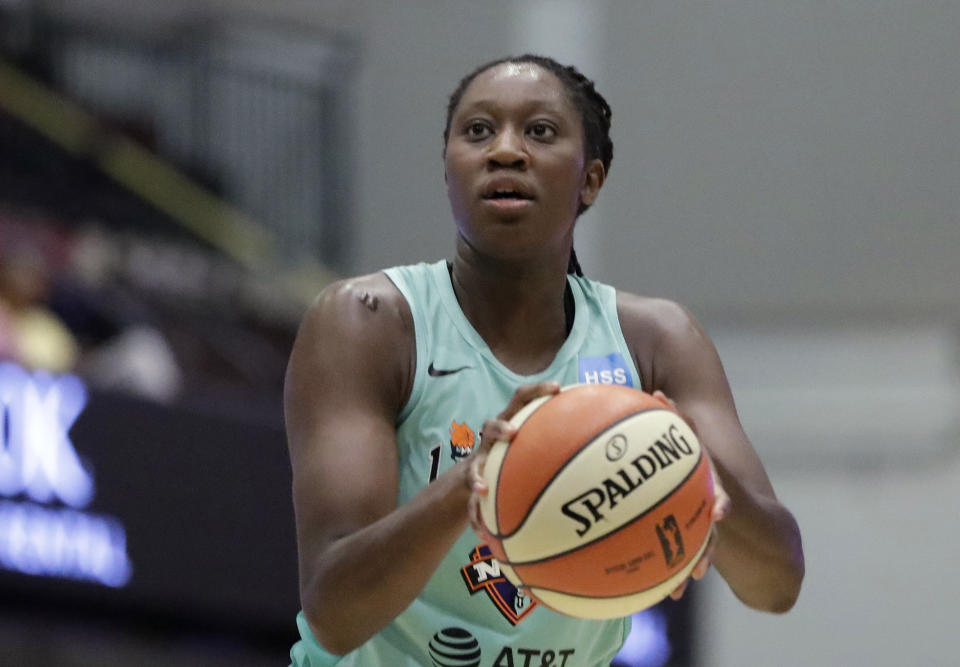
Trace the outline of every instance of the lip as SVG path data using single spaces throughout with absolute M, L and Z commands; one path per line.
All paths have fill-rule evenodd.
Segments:
M 516 203 L 529 202 L 535 199 L 532 188 L 527 184 L 521 180 L 510 177 L 502 176 L 494 178 L 489 181 L 482 187 L 480 195 L 482 199 L 486 201 Z M 503 191 L 505 190 L 512 191 L 521 195 L 522 199 L 497 199 L 493 198 L 497 191 Z
M 533 201 L 529 199 L 491 199 L 485 198 L 481 200 L 484 207 L 488 207 L 500 213 L 515 213 L 520 212 L 533 205 Z

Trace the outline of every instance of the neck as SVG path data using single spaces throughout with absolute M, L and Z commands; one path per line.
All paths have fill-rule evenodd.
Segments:
M 480 255 L 459 238 L 455 258 L 452 264 L 451 275 L 454 292 L 467 319 L 502 363 L 516 372 L 523 374 L 532 374 L 547 367 L 566 338 L 568 330 L 568 314 L 565 306 L 567 257 L 561 254 L 554 255 L 564 260 L 509 261 L 494 259 Z

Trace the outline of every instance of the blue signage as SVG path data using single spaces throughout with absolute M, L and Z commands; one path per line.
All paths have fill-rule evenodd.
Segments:
M 88 511 L 95 489 L 93 475 L 82 463 L 69 437 L 70 428 L 86 406 L 87 394 L 81 381 L 72 375 L 54 376 L 39 371 L 31 373 L 12 363 L 0 363 L 0 525 L 0 568 L 31 575 L 91 581 L 112 587 L 123 587 L 131 578 L 132 566 L 126 550 L 126 535 L 123 525 L 115 518 Z

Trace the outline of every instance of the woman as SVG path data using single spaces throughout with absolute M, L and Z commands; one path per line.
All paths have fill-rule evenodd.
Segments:
M 302 637 L 290 653 L 296 665 L 349 665 L 510 664 L 609 665 L 628 629 L 629 620 L 584 621 L 549 612 L 496 577 L 496 565 L 469 526 L 480 495 L 488 493 L 480 474 L 490 443 L 514 435 L 508 420 L 526 401 L 582 379 L 602 366 L 623 383 L 668 395 L 695 426 L 713 462 L 717 495 L 714 543 L 693 572 L 699 579 L 712 562 L 739 598 L 752 607 L 777 612 L 789 610 L 798 594 L 804 566 L 799 531 L 791 514 L 778 502 L 763 467 L 740 426 L 728 385 L 713 345 L 692 317 L 675 303 L 623 293 L 580 276 L 572 246 L 575 221 L 597 198 L 612 161 L 609 106 L 580 72 L 545 58 L 527 56 L 488 63 L 466 77 L 451 97 L 444 139 L 445 180 L 458 233 L 454 261 L 397 268 L 336 283 L 325 289 L 305 318 L 291 357 L 285 392 L 285 411 L 293 470 L 303 612 L 297 618 Z

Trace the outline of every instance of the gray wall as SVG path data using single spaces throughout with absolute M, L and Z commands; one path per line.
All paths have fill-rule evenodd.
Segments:
M 606 242 L 611 278 L 638 289 L 674 293 L 704 311 L 843 311 L 897 313 L 960 307 L 960 130 L 960 39 L 960 3 L 847 1 L 837 3 L 742 0 L 738 2 L 618 3 L 609 25 L 610 49 L 602 81 L 609 81 L 620 158 L 610 180 Z M 640 258 L 639 268 L 630 266 L 631 256 Z
M 674 296 L 704 315 L 833 314 L 850 309 L 868 315 L 938 314 L 941 310 L 960 311 L 960 187 L 960 39 L 960 4 L 945 2 L 798 2 L 747 0 L 734 3 L 615 2 L 580 4 L 581 12 L 603 14 L 605 40 L 594 48 L 603 67 L 590 72 L 614 108 L 615 161 L 597 213 L 583 216 L 582 227 L 595 226 L 601 265 L 586 267 L 587 272 L 634 291 Z M 453 227 L 445 204 L 438 142 L 445 98 L 463 72 L 492 55 L 540 47 L 518 37 L 510 24 L 543 3 L 453 3 L 438 1 L 410 3 L 373 2 L 362 31 L 365 46 L 357 104 L 359 237 L 354 256 L 359 270 L 450 253 Z M 582 53 L 582 44 L 554 44 L 550 54 Z M 560 3 L 567 12 L 578 3 Z
M 447 97 L 462 76 L 479 64 L 509 50 L 503 4 L 494 2 L 463 3 L 438 0 L 410 3 L 379 0 L 363 5 L 368 11 L 361 22 L 360 43 L 361 54 L 356 85 L 355 150 L 356 155 L 354 265 L 358 272 L 373 271 L 386 266 L 448 256 L 456 238 L 443 185 L 442 137 Z

